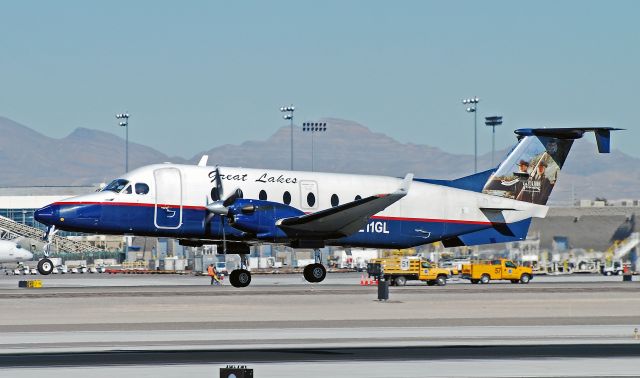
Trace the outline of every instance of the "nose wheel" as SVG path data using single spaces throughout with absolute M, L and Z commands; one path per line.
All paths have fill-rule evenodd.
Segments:
M 52 273 L 53 269 L 54 268 L 53 263 L 50 259 L 45 257 L 38 262 L 37 267 L 38 272 L 42 275 L 48 275 Z

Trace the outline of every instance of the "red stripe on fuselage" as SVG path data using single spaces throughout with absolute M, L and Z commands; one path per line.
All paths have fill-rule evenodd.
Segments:
M 144 207 L 155 207 L 157 204 L 141 203 L 134 203 L 112 202 L 108 201 L 102 202 L 55 202 L 51 205 L 94 205 L 117 206 Z M 203 206 L 191 206 L 183 205 L 182 208 L 184 209 L 203 210 L 207 209 Z M 181 206 L 179 206 L 168 204 L 158 204 L 157 207 L 166 207 L 177 208 Z
M 374 216 L 370 219 L 394 221 L 408 221 L 430 223 L 445 223 L 460 224 L 483 225 L 491 225 L 491 222 L 483 221 L 462 220 L 448 219 L 413 218 L 405 217 L 377 216 Z M 104 201 L 106 202 L 56 202 L 52 205 L 96 205 L 119 206 L 146 207 L 155 207 L 155 204 L 143 203 L 134 203 L 112 202 Z M 182 209 L 201 210 L 206 210 L 206 207 L 202 206 L 187 206 L 183 205 Z M 165 204 L 158 204 L 159 207 L 163 207 L 167 206 L 172 208 L 176 208 L 180 206 Z

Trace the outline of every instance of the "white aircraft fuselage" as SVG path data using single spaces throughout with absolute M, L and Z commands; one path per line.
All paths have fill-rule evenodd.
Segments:
M 216 186 L 216 172 L 220 172 L 220 178 L 226 191 L 240 189 L 244 198 L 281 203 L 299 210 L 301 214 L 313 213 L 359 199 L 384 193 L 391 193 L 401 185 L 402 178 L 377 176 L 225 167 L 200 166 L 169 164 L 158 164 L 139 168 L 121 176 L 121 185 L 90 194 L 71 198 L 54 203 L 38 211 L 36 216 L 39 221 L 66 230 L 91 233 L 128 234 L 143 236 L 163 236 L 189 240 L 221 240 L 223 236 L 223 223 L 217 215 L 207 222 L 207 205 L 213 201 L 212 191 Z M 532 217 L 544 217 L 547 207 L 491 195 L 413 180 L 406 196 L 370 218 L 366 224 L 354 234 L 324 241 L 326 245 L 354 247 L 404 248 L 433 242 L 453 236 L 491 228 L 496 222 L 511 223 L 525 222 Z M 269 233 L 259 236 L 241 231 L 225 222 L 224 231 L 226 238 L 254 243 L 286 243 L 290 238 L 283 234 Z M 501 215 L 483 210 L 488 208 L 513 209 Z

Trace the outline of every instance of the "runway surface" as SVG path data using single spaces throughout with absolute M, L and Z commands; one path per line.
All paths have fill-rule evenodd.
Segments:
M 172 276 L 44 276 L 44 289 L 17 289 L 17 281 L 26 277 L 0 276 L 0 368 L 10 376 L 34 377 L 45 372 L 49 376 L 139 376 L 170 377 L 196 373 L 217 376 L 217 369 L 228 364 L 251 364 L 256 370 L 256 377 L 333 377 L 514 376 L 640 376 L 640 343 L 633 331 L 640 326 L 640 282 L 622 283 L 620 277 L 585 276 L 537 277 L 529 286 L 504 283 L 477 286 L 461 280 L 442 287 L 413 286 L 391 288 L 389 302 L 376 301 L 376 288 L 359 286 L 360 274 L 331 274 L 322 285 L 308 285 L 297 275 L 255 276 L 250 288 L 208 287 L 208 277 Z

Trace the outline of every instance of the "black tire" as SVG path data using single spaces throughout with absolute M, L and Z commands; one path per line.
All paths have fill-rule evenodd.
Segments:
M 437 277 L 435 283 L 439 286 L 444 286 L 448 283 L 447 282 L 446 276 L 442 275 L 441 275 Z
M 232 271 L 229 277 L 229 280 L 232 286 L 238 288 L 245 287 L 249 285 L 251 281 L 251 274 L 248 270 L 242 269 L 237 269 Z
M 476 279 L 472 279 L 470 280 L 472 284 L 478 284 L 479 282 L 480 281 Z
M 52 273 L 54 266 L 51 260 L 47 258 L 44 258 L 38 262 L 37 267 L 38 272 L 42 275 L 48 275 Z
M 616 275 L 622 275 L 623 273 L 623 271 L 622 270 L 618 270 L 616 273 Z
M 612 272 L 610 271 L 606 271 L 605 274 L 607 276 L 611 276 L 612 274 Z
M 523 274 L 520 279 L 520 283 L 524 284 L 528 284 L 530 281 L 531 280 L 531 276 L 528 274 Z
M 397 276 L 394 281 L 395 281 L 396 286 L 405 286 L 406 284 L 406 277 L 402 276 Z
M 323 265 L 318 263 L 314 263 L 306 266 L 303 271 L 303 275 L 306 280 L 311 283 L 318 283 L 323 281 L 326 277 L 326 269 Z
M 488 284 L 490 281 L 490 276 L 487 274 L 483 274 L 480 279 L 480 283 L 483 284 Z

